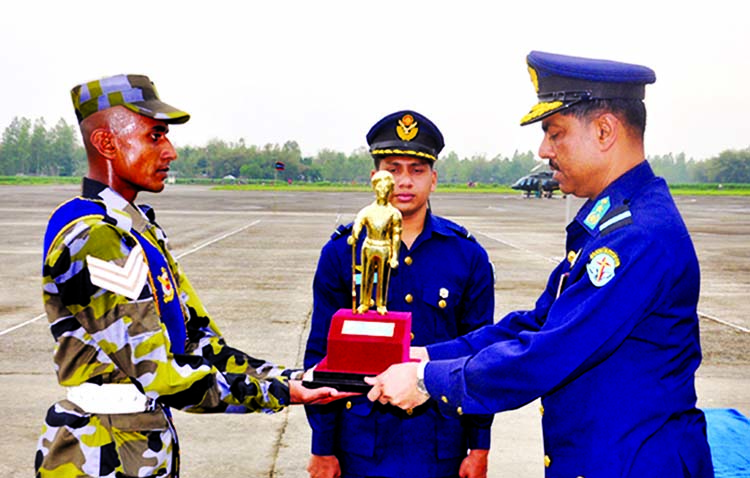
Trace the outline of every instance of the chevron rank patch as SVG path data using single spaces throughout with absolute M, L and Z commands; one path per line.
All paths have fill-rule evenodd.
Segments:
M 90 276 L 91 283 L 99 287 L 124 296 L 135 301 L 139 296 L 147 280 L 148 270 L 142 247 L 137 244 L 132 250 L 123 266 L 88 255 L 86 260 Z
M 597 249 L 590 254 L 590 260 L 586 267 L 589 279 L 594 286 L 601 287 L 608 283 L 615 275 L 615 270 L 620 264 L 620 260 L 617 254 L 612 250 L 606 247 Z

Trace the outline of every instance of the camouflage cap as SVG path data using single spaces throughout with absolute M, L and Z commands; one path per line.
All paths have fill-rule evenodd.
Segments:
M 168 123 L 179 124 L 187 122 L 191 118 L 189 114 L 165 103 L 160 100 L 155 86 L 146 75 L 127 75 L 123 74 L 104 78 L 75 86 L 71 91 L 71 96 L 79 123 L 94 113 L 116 106 L 121 105 L 136 113 Z

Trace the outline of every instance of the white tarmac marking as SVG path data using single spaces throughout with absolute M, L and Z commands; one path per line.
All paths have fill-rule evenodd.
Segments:
M 13 331 L 20 328 L 35 322 L 41 319 L 46 317 L 46 313 L 43 313 L 32 319 L 28 320 L 24 322 L 11 327 L 2 331 L 0 331 L 0 336 L 4 335 Z
M 542 255 L 528 249 L 516 245 L 491 234 L 489 234 L 473 229 L 472 232 L 489 238 L 495 241 L 517 250 L 519 250 L 528 254 L 542 259 L 555 264 L 559 263 L 563 259 L 554 257 L 546 257 Z
M 46 226 L 47 223 L 43 221 L 29 222 L 30 221 L 22 222 L 16 222 L 0 221 L 0 227 L 29 227 Z
M 519 250 L 528 254 L 556 264 L 561 260 L 560 258 L 547 257 L 525 248 L 518 246 L 493 235 L 484 233 L 480 231 L 474 230 L 474 233 L 487 237 L 491 239 L 514 249 Z M 738 331 L 745 333 L 750 333 L 750 329 L 716 317 L 699 310 L 697 312 L 698 316 L 715 322 Z
M 724 325 L 739 331 L 746 333 L 750 333 L 750 329 L 718 318 L 700 311 L 697 312 L 699 316 L 715 322 L 719 324 Z
M 261 219 L 257 219 L 251 223 L 229 232 L 216 237 L 197 246 L 175 257 L 180 260 L 181 258 L 198 251 L 206 247 L 222 240 L 245 230 L 256 225 L 261 222 Z
M 198 251 L 206 247 L 229 237 L 256 225 L 262 221 L 260 218 L 246 225 L 234 230 L 215 237 L 205 242 L 201 243 L 189 250 L 176 256 L 176 259 L 180 259 L 188 255 Z M 13 331 L 35 322 L 46 317 L 46 312 L 31 319 L 4 330 L 0 331 L 0 337 Z

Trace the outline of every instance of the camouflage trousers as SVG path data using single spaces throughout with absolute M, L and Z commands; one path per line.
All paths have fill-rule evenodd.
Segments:
M 110 478 L 141 477 L 177 478 L 178 449 L 176 435 L 171 420 L 163 408 L 159 407 L 151 412 L 120 414 L 87 414 L 67 399 L 56 403 L 48 410 L 41 436 L 38 442 L 35 462 L 36 478 L 53 477 L 57 478 L 104 477 Z

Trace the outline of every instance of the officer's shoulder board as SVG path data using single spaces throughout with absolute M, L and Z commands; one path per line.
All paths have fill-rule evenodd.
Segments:
M 604 236 L 628 225 L 632 223 L 632 215 L 627 204 L 622 205 L 608 211 L 601 219 L 598 226 L 600 236 Z
M 475 237 L 463 226 L 447 219 L 443 219 L 445 222 L 446 227 L 450 230 L 454 232 L 460 237 L 467 239 L 473 242 L 477 242 Z
M 353 221 L 352 223 L 339 225 L 331 236 L 331 240 L 336 240 L 340 238 L 350 236 L 353 226 Z

